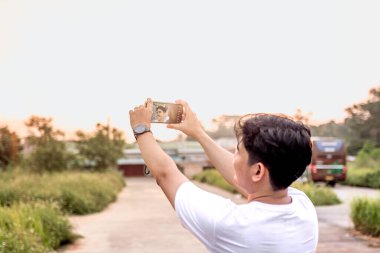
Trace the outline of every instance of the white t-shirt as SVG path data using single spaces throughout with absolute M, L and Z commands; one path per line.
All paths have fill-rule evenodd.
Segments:
M 178 190 L 175 197 L 175 210 L 184 227 L 191 231 L 207 248 L 211 252 L 236 252 L 240 253 L 244 252 L 297 253 L 307 253 L 316 251 L 318 239 L 318 224 L 316 211 L 313 205 L 306 195 L 302 192 L 293 188 L 289 187 L 288 192 L 292 199 L 292 203 L 281 205 L 266 204 L 261 202 L 253 201 L 249 203 L 237 205 L 230 200 L 203 190 L 199 188 L 189 181 L 181 185 Z

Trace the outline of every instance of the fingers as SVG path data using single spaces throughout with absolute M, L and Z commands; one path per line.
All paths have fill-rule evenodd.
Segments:
M 178 100 L 174 101 L 178 104 L 181 104 L 187 111 L 191 111 L 191 110 L 187 102 L 183 100 Z
M 153 108 L 153 102 L 151 98 L 147 98 L 147 100 L 145 102 L 145 107 L 151 109 Z
M 180 130 L 183 123 L 179 123 L 175 124 L 167 124 L 167 128 L 173 129 Z
M 175 124 L 167 124 L 167 128 L 173 129 L 177 129 L 176 128 Z
M 150 125 L 151 117 L 152 113 L 152 109 L 153 105 L 152 106 L 152 101 L 149 97 L 144 103 L 133 108 L 133 110 L 129 110 L 130 120 L 131 125 L 132 127 L 138 124 L 143 124 Z
M 175 101 L 177 104 L 181 104 L 182 105 L 184 109 L 182 115 L 182 120 L 184 120 L 185 119 L 187 114 L 189 114 L 189 116 L 192 112 L 191 108 L 190 107 L 186 101 L 182 100 L 177 100 Z

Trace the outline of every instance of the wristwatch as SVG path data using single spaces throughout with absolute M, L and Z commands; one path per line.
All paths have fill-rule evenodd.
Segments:
M 140 125 L 136 125 L 133 129 L 133 132 L 136 139 L 136 141 L 138 136 L 143 134 L 147 132 L 151 132 L 150 128 L 147 125 L 143 124 L 138 124 Z

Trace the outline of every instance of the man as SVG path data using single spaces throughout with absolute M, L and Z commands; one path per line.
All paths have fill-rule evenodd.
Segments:
M 202 146 L 211 162 L 226 180 L 247 198 L 247 204 L 239 205 L 221 197 L 207 192 L 197 187 L 186 178 L 177 168 L 175 163 L 158 145 L 150 129 L 150 120 L 152 113 L 152 102 L 149 98 L 145 104 L 137 107 L 130 111 L 130 122 L 133 129 L 144 160 L 176 212 L 184 227 L 191 231 L 207 248 L 211 252 L 257 252 L 286 253 L 293 252 L 298 253 L 315 252 L 318 239 L 318 224 L 315 208 L 305 194 L 288 186 L 293 182 L 303 173 L 311 158 L 310 130 L 301 123 L 297 123 L 286 117 L 267 114 L 258 114 L 243 116 L 236 125 L 235 130 L 238 142 L 237 151 L 233 154 L 218 145 L 206 134 L 196 116 L 185 101 L 176 101 L 184 106 L 183 122 L 179 124 L 169 124 L 168 127 L 179 130 L 197 140 Z
M 167 107 L 163 106 L 164 105 L 160 105 L 156 107 L 156 116 L 157 122 L 162 123 L 163 123 L 167 122 L 169 118 L 167 114 Z

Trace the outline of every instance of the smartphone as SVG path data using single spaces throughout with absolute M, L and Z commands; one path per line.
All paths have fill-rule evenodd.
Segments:
M 159 123 L 172 124 L 181 123 L 182 119 L 183 110 L 183 106 L 180 104 L 153 101 L 153 112 L 151 120 L 152 123 Z

